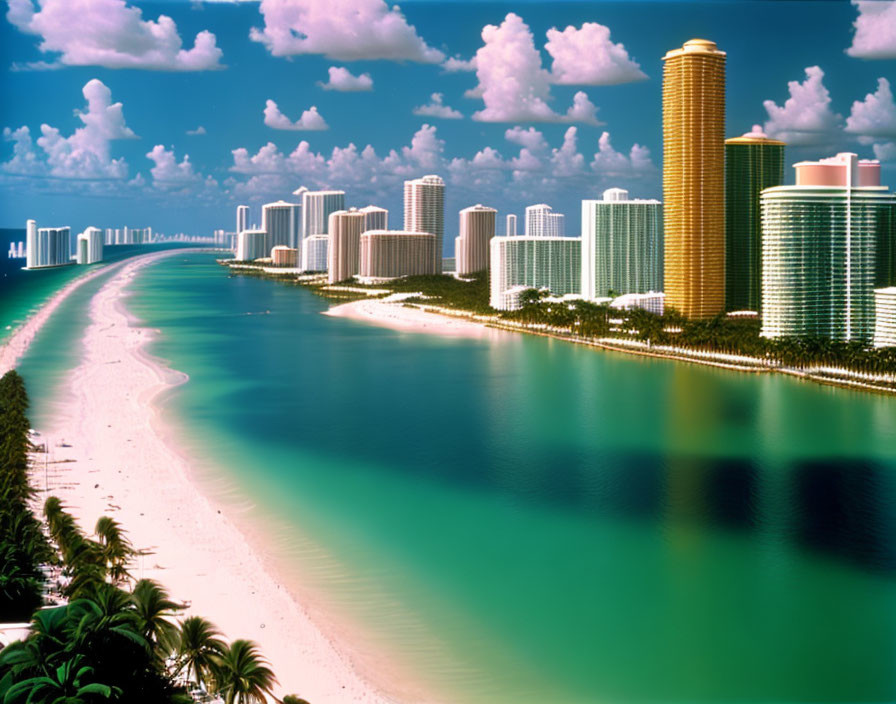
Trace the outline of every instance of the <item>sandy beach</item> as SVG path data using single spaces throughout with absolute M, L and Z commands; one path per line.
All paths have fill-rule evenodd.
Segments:
M 155 333 L 138 325 L 126 311 L 120 298 L 139 269 L 159 259 L 183 254 L 179 251 L 151 254 L 124 262 L 117 274 L 92 298 L 83 359 L 72 375 L 66 397 L 43 436 L 50 446 L 49 491 L 59 496 L 89 533 L 100 515 L 111 515 L 122 523 L 136 547 L 148 552 L 134 568 L 135 576 L 156 579 L 167 587 L 174 599 L 191 603 L 185 615 L 202 615 L 217 625 L 228 639 L 245 638 L 257 641 L 279 679 L 278 696 L 293 692 L 315 704 L 392 701 L 359 675 L 348 657 L 305 611 L 228 514 L 237 515 L 232 506 L 217 505 L 199 488 L 189 462 L 173 445 L 173 434 L 153 407 L 153 399 L 187 378 L 154 361 L 142 349 Z M 3 370 L 11 366 L 52 311 L 43 310 L 17 333 L 26 337 L 14 339 L 0 351 Z M 44 467 L 35 469 L 34 484 L 43 489 Z M 55 307 L 70 290 L 71 285 L 52 300 Z
M 414 295 L 401 293 L 378 299 L 362 299 L 334 306 L 324 312 L 325 315 L 348 318 L 401 331 L 431 334 L 450 337 L 459 337 L 481 339 L 492 339 L 509 335 L 507 332 L 488 327 L 482 324 L 462 318 L 455 318 L 430 312 L 402 304 L 403 300 Z

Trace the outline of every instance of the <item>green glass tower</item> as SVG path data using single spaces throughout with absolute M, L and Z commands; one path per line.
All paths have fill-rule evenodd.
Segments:
M 783 185 L 784 143 L 767 137 L 757 125 L 752 131 L 740 137 L 728 139 L 725 143 L 726 287 L 726 311 L 759 310 L 761 297 L 760 285 L 761 273 L 761 239 L 760 194 L 763 189 Z

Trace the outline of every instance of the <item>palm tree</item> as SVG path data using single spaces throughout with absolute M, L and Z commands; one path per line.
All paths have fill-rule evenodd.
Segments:
M 181 623 L 179 636 L 176 648 L 177 673 L 184 671 L 188 681 L 193 677 L 198 684 L 208 685 L 213 675 L 216 666 L 227 647 L 223 640 L 219 639 L 220 634 L 213 624 L 201 617 L 195 616 L 186 619 Z
M 168 593 L 162 586 L 153 580 L 143 579 L 137 582 L 131 594 L 131 599 L 136 613 L 138 626 L 141 633 L 154 647 L 156 655 L 162 659 L 172 651 L 177 643 L 179 634 L 177 626 L 172 620 L 176 612 L 186 607 L 170 600 Z
M 270 694 L 276 679 L 266 660 L 261 656 L 257 644 L 246 640 L 235 640 L 222 654 L 216 675 L 217 691 L 224 696 L 225 704 L 265 704 L 266 694 Z
M 281 701 L 281 704 L 309 704 L 308 701 L 295 695 L 285 695 Z
M 129 574 L 126 568 L 127 563 L 136 553 L 125 533 L 118 522 L 107 516 L 103 516 L 97 521 L 95 532 L 102 550 L 103 559 L 108 570 L 108 574 L 113 584 L 120 584 L 128 578 Z
M 34 677 L 14 683 L 6 692 L 3 700 L 4 704 L 16 704 L 21 701 L 30 704 L 82 704 L 96 697 L 108 699 L 113 696 L 117 697 L 122 693 L 119 688 L 97 683 L 87 683 L 93 677 L 94 669 L 84 664 L 84 656 L 76 655 L 44 675 Z

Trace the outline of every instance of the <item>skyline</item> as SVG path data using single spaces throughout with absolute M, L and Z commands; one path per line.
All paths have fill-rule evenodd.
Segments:
M 202 235 L 230 225 L 232 206 L 247 201 L 260 221 L 260 204 L 285 198 L 297 187 L 346 189 L 346 204 L 359 207 L 372 202 L 399 213 L 402 181 L 440 172 L 446 179 L 446 209 L 451 213 L 479 202 L 521 216 L 525 205 L 543 201 L 570 218 L 568 231 L 579 231 L 579 202 L 614 186 L 627 188 L 634 198 L 661 197 L 662 148 L 660 98 L 663 53 L 695 36 L 706 36 L 728 54 L 726 138 L 743 134 L 755 123 L 788 142 L 785 183 L 792 183 L 792 163 L 846 150 L 883 160 L 885 183 L 895 171 L 896 106 L 892 98 L 893 58 L 857 58 L 845 50 L 859 44 L 867 55 L 896 56 L 896 46 L 880 48 L 896 25 L 896 14 L 888 4 L 869 32 L 865 24 L 855 36 L 853 22 L 871 15 L 868 7 L 837 3 L 727 3 L 694 4 L 658 3 L 650 10 L 662 20 L 643 27 L 643 5 L 562 3 L 550 6 L 462 3 L 446 18 L 436 2 L 401 3 L 405 31 L 349 53 L 330 23 L 317 24 L 310 53 L 283 58 L 274 54 L 298 49 L 278 42 L 275 28 L 285 22 L 256 3 L 139 3 L 99 0 L 94 7 L 139 8 L 142 23 L 169 14 L 185 51 L 167 54 L 168 69 L 202 66 L 193 39 L 202 32 L 206 71 L 107 68 L 133 56 L 97 56 L 88 37 L 70 37 L 64 30 L 39 23 L 45 44 L 64 49 L 63 62 L 92 64 L 48 70 L 6 70 L 7 104 L 0 195 L 8 227 L 20 227 L 27 216 L 79 230 L 127 217 L 146 221 L 156 229 Z M 59 53 L 38 51 L 36 37 L 15 27 L 26 27 L 25 0 L 15 0 L 3 24 L 6 67 L 59 58 Z M 534 103 L 502 91 L 500 78 L 515 72 L 538 77 Z M 741 40 L 757 23 L 774 51 L 756 52 Z M 360 3 L 380 18 L 396 16 L 379 0 Z M 405 61 L 357 58 L 362 48 L 367 56 L 404 51 Z M 480 56 L 478 71 L 446 72 L 472 57 Z M 314 112 L 329 126 L 326 130 L 275 129 L 320 126 Z M 449 217 L 445 240 L 457 235 L 454 219 Z M 439 118 L 449 109 L 461 112 L 462 118 Z M 158 113 L 183 100 L 179 113 Z M 482 98 L 463 97 L 480 85 Z M 88 104 L 83 121 L 72 112 Z M 589 118 L 594 105 L 599 126 Z M 38 143 L 42 123 L 49 126 Z

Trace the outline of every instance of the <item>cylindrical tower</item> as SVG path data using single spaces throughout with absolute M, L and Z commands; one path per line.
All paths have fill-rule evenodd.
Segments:
M 360 252 L 360 240 L 366 217 L 365 213 L 353 208 L 347 211 L 341 210 L 330 214 L 328 227 L 329 235 L 328 264 L 328 282 L 333 284 L 350 278 L 359 272 Z
M 760 289 L 761 273 L 761 237 L 760 194 L 763 189 L 783 185 L 785 142 L 769 139 L 757 124 L 752 131 L 742 136 L 725 140 L 725 151 L 726 311 L 759 310 L 761 295 Z
M 459 211 L 459 235 L 455 241 L 456 270 L 458 275 L 466 275 L 487 269 L 489 261 L 489 242 L 495 234 L 495 227 L 497 210 L 478 204 Z
M 433 261 L 434 273 L 440 274 L 442 270 L 444 224 L 444 199 L 445 185 L 443 179 L 436 175 L 428 175 L 418 179 L 404 181 L 404 230 L 408 232 L 426 232 L 432 234 L 436 237 L 436 249 L 433 255 Z
M 723 312 L 725 307 L 725 223 L 724 200 L 725 54 L 711 41 L 693 38 L 680 48 L 669 52 L 664 56 L 663 101 L 663 180 L 665 215 L 665 281 L 666 305 L 691 318 L 708 318 Z

